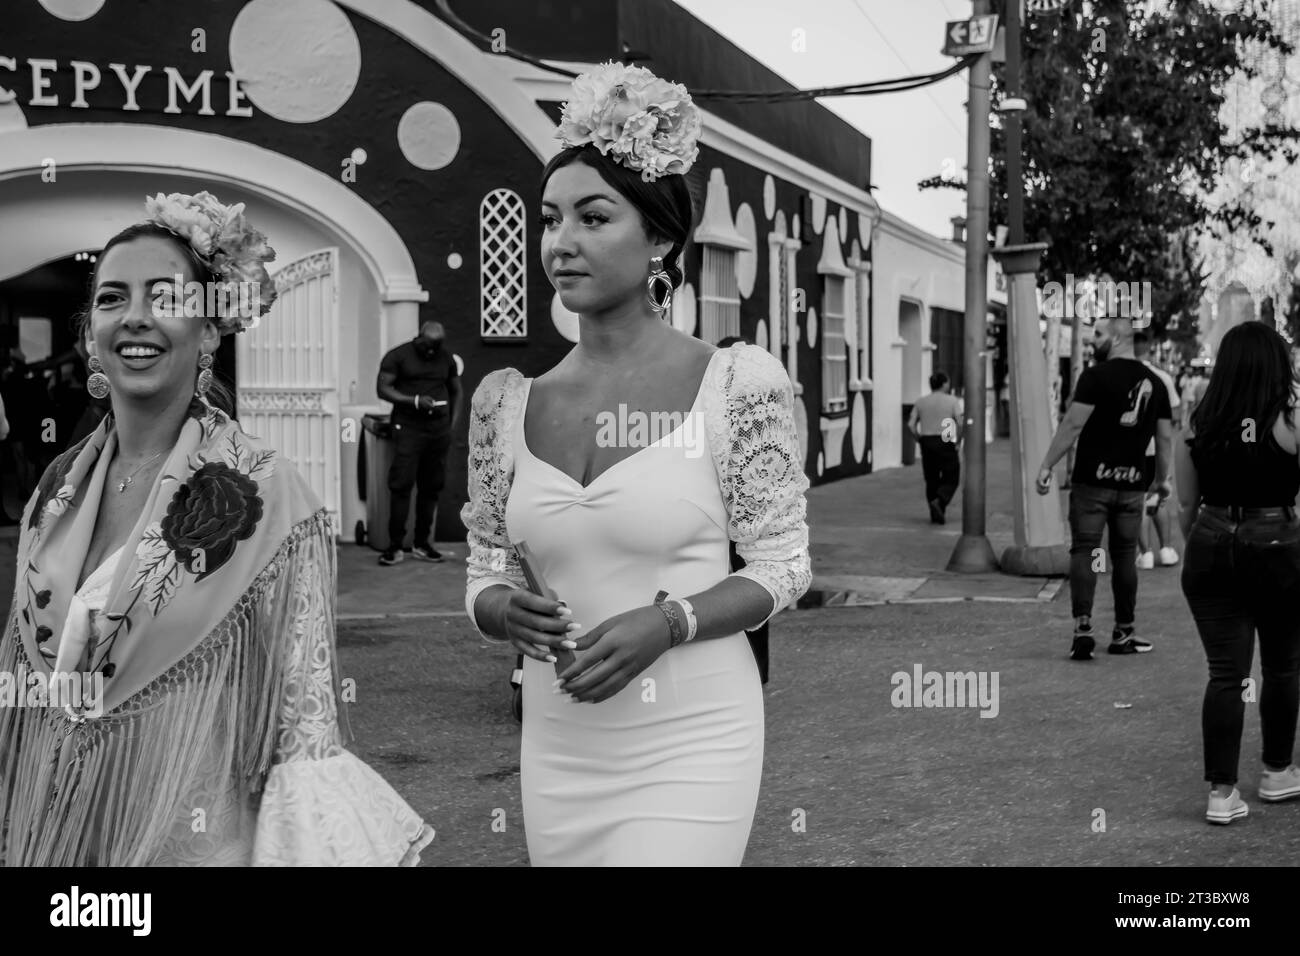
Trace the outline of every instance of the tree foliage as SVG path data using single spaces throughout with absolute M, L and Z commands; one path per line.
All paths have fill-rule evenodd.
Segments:
M 1257 228 L 1260 219 L 1234 199 L 1215 209 L 1207 200 L 1232 162 L 1281 156 L 1294 163 L 1300 129 L 1270 126 L 1246 129 L 1233 140 L 1219 117 L 1228 84 L 1235 74 L 1255 75 L 1248 48 L 1255 43 L 1288 54 L 1293 51 L 1268 22 L 1268 0 L 1240 0 L 1234 13 L 1221 14 L 1203 0 L 1171 0 L 1158 6 L 1141 0 L 1076 0 L 1057 15 L 1027 17 L 1022 32 L 1021 94 L 1029 106 L 1022 116 L 1025 240 L 1050 242 L 1041 267 L 1044 280 L 1107 274 L 1116 281 L 1151 281 L 1157 338 L 1177 315 L 1176 329 L 1196 328 L 1192 316 L 1206 281 L 1193 251 L 1193 237 L 1211 227 L 1244 233 L 1267 247 Z M 990 226 L 1007 222 L 1005 132 L 997 118 L 992 131 Z M 996 64 L 991 88 L 995 110 L 1006 94 L 1004 65 Z

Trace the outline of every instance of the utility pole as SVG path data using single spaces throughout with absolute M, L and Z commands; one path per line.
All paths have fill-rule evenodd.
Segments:
M 987 268 L 989 215 L 990 95 L 991 53 L 981 53 L 970 67 L 968 94 L 967 212 L 964 343 L 964 437 L 962 533 L 946 568 L 950 571 L 976 573 L 998 571 L 998 563 L 986 534 L 986 430 Z M 991 0 L 973 0 L 974 16 L 991 14 Z
M 1026 107 L 1020 96 L 1020 0 L 1005 0 L 1006 51 L 1004 108 L 1008 202 L 1008 245 L 994 252 L 1008 277 L 1008 322 L 1009 368 L 1012 422 L 1012 479 L 1015 543 L 1002 554 L 1002 571 L 1024 575 L 1058 575 L 1068 573 L 1069 561 L 1059 495 L 1040 496 L 1034 488 L 1035 475 L 1051 441 L 1055 417 L 1040 334 L 1036 290 L 1036 272 L 1047 243 L 1024 243 L 1020 112 Z M 1054 362 L 1057 351 L 1055 342 L 1049 342 L 1046 355 Z M 1049 321 L 1048 335 L 1058 335 L 1059 325 Z

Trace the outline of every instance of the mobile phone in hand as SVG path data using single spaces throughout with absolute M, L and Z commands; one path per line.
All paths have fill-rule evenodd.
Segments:
M 530 590 L 534 594 L 554 600 L 559 600 L 556 592 L 548 586 L 541 572 L 540 563 L 524 541 L 519 541 L 515 546 L 520 565 Z M 577 659 L 572 650 L 561 647 L 555 647 L 551 649 L 557 659 L 555 665 L 557 676 Z

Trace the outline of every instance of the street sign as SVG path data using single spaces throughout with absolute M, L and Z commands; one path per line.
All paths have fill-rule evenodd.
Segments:
M 965 20 L 947 22 L 945 32 L 944 55 L 960 57 L 972 54 L 989 53 L 994 49 L 998 20 L 998 15 L 981 15 Z

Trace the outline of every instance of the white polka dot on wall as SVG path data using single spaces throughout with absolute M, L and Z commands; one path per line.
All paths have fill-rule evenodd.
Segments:
M 26 129 L 28 125 L 25 115 L 15 100 L 7 103 L 0 103 L 0 133 L 12 130 Z
M 853 453 L 856 461 L 862 464 L 866 450 L 867 424 L 865 408 L 865 400 L 861 392 L 854 394 L 851 424 L 851 433 Z
M 569 311 L 563 304 L 557 292 L 553 297 L 551 305 L 551 315 L 552 321 L 559 334 L 568 341 L 575 343 L 579 342 L 580 334 L 579 318 L 577 314 Z
M 462 256 L 458 253 L 452 252 L 454 253 L 449 254 L 446 261 L 449 268 L 453 270 L 457 270 L 461 268 L 463 261 Z
M 260 111 L 284 122 L 311 123 L 330 117 L 348 102 L 358 83 L 361 65 L 360 42 L 346 14 L 329 0 L 252 0 L 241 9 L 230 30 L 229 55 L 232 71 L 240 77 L 249 99 Z
M 105 0 L 40 0 L 41 6 L 52 15 L 64 21 L 82 21 L 94 16 L 103 7 Z
M 366 163 L 368 155 L 365 149 L 360 147 L 357 147 L 352 151 L 351 156 L 353 162 L 358 165 L 362 165 Z
M 742 203 L 736 213 L 735 227 L 737 232 L 750 243 L 750 249 L 738 251 L 734 261 L 739 294 L 745 299 L 752 295 L 756 279 L 758 258 L 758 248 L 756 222 L 752 209 L 748 203 Z
M 441 169 L 451 163 L 459 151 L 461 140 L 460 127 L 452 111 L 442 104 L 425 101 L 413 105 L 404 114 L 398 125 L 398 141 L 403 154 L 410 163 L 420 169 L 433 170 Z
M 774 179 L 770 174 L 765 177 L 763 188 L 763 202 L 765 218 L 769 220 L 773 219 L 776 213 L 776 196 L 775 183 Z

